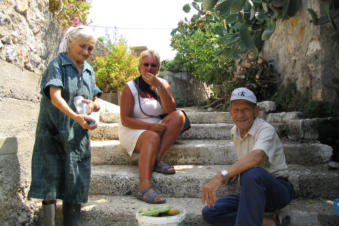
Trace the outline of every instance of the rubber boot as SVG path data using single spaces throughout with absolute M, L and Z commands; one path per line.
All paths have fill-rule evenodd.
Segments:
M 48 204 L 44 204 L 46 203 L 42 202 L 43 216 L 43 225 L 46 226 L 55 226 L 55 217 L 56 205 L 56 201 L 53 201 L 55 202 Z
M 81 205 L 79 204 L 70 204 L 72 203 L 63 202 L 63 216 L 64 226 L 80 226 L 80 213 Z

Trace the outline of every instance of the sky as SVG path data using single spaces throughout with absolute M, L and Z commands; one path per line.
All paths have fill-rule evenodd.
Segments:
M 90 22 L 89 26 L 95 26 L 94 30 L 98 37 L 109 36 L 112 41 L 114 41 L 114 37 L 121 37 L 126 41 L 128 46 L 147 46 L 148 49 L 153 49 L 158 52 L 162 60 L 169 60 L 174 58 L 175 52 L 170 46 L 171 33 L 172 29 L 177 27 L 178 22 L 185 19 L 185 17 L 190 18 L 194 10 L 192 9 L 190 13 L 185 13 L 182 9 L 186 3 L 191 3 L 193 0 L 91 0 L 91 9 L 88 17 Z

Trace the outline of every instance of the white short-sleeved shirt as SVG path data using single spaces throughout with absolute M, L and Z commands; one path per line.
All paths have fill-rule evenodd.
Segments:
M 263 120 L 259 118 L 256 118 L 253 123 L 252 127 L 242 139 L 236 125 L 231 129 L 231 133 L 237 154 L 239 159 L 246 155 L 250 152 L 254 150 L 262 150 L 265 152 L 267 159 L 266 157 L 260 166 L 270 172 L 273 176 L 278 177 L 288 177 L 288 168 L 286 163 L 285 156 L 282 143 L 275 130 L 273 126 Z

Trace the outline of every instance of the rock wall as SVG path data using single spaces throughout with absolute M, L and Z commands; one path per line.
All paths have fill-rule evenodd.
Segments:
M 187 106 L 198 105 L 202 102 L 206 101 L 211 96 L 212 92 L 208 86 L 204 82 L 196 80 L 194 77 L 184 72 L 180 73 L 175 73 L 168 71 L 164 71 L 160 73 L 160 76 L 167 80 L 170 83 L 173 94 L 175 98 L 179 98 L 185 102 Z
M 57 53 L 57 47 L 62 35 L 53 15 L 48 9 L 48 0 L 3 0 L 0 4 L 0 59 L 16 65 L 20 68 L 34 72 L 41 73 L 46 67 L 48 63 Z
M 339 99 L 339 43 L 332 40 L 330 36 L 335 33 L 329 23 L 320 26 L 314 25 L 310 22 L 311 18 L 307 11 L 308 7 L 313 9 L 321 16 L 325 15 L 324 8 L 324 1 L 318 0 L 302 0 L 302 7 L 295 16 L 283 21 L 278 21 L 275 31 L 270 39 L 266 41 L 263 50 L 265 60 L 272 60 L 276 69 L 282 75 L 285 84 L 288 80 L 296 82 L 298 90 L 303 92 L 307 89 L 311 90 L 312 98 L 316 100 L 329 101 L 334 101 Z M 337 26 L 339 23 L 339 18 L 336 18 Z
M 53 16 L 48 10 L 48 0 L 2 0 L 0 3 L 0 66 L 1 70 L 0 81 L 0 115 L 1 119 L 0 130 L 0 219 L 1 225 L 34 225 L 36 221 L 36 214 L 40 204 L 35 200 L 26 200 L 31 178 L 31 159 L 40 100 L 39 88 L 42 71 L 45 69 L 48 63 L 56 54 L 59 41 L 62 36 L 61 31 Z

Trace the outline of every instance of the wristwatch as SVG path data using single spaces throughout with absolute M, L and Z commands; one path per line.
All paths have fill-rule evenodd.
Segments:
M 229 178 L 228 171 L 225 169 L 221 171 L 221 173 L 225 178 L 225 179 L 227 182 Z

